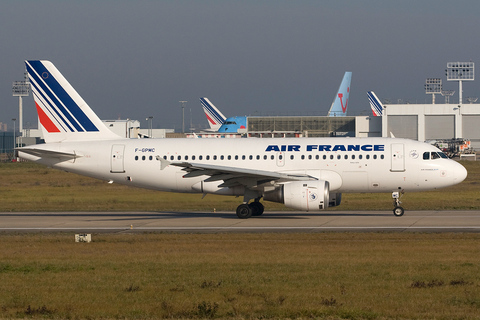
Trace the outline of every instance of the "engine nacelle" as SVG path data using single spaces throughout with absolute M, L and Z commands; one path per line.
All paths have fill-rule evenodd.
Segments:
M 288 182 L 280 186 L 274 190 L 265 192 L 263 198 L 267 201 L 277 202 L 285 204 L 285 206 L 298 210 L 307 211 L 318 211 L 328 209 L 329 201 L 329 181 L 315 180 L 313 181 L 300 181 Z

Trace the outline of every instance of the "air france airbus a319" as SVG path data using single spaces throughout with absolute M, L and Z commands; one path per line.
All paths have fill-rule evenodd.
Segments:
M 398 199 L 398 193 L 430 190 L 457 184 L 466 179 L 467 171 L 461 164 L 449 159 L 438 149 L 433 146 L 418 141 L 390 138 L 298 138 L 258 139 L 254 138 L 236 139 L 127 139 L 119 137 L 108 129 L 50 61 L 25 61 L 33 92 L 36 107 L 46 143 L 17 149 L 20 157 L 59 169 L 108 181 L 137 187 L 174 192 L 243 196 L 243 203 L 238 206 L 236 212 L 239 219 L 262 215 L 264 207 L 260 199 L 283 203 L 290 208 L 306 211 L 320 211 L 340 204 L 342 193 L 389 192 L 394 198 L 394 215 L 401 216 L 404 212 Z

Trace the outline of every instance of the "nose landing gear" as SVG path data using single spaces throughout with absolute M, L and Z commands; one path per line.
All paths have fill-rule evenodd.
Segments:
M 404 212 L 404 211 L 403 207 L 400 206 L 401 202 L 400 199 L 401 195 L 403 195 L 404 194 L 402 190 L 402 192 L 400 195 L 400 192 L 392 192 L 392 198 L 394 199 L 393 204 L 394 205 L 393 214 L 398 217 L 399 217 L 403 216 Z

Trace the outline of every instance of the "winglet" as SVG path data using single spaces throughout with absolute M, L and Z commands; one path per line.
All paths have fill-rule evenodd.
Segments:
M 382 116 L 383 114 L 383 106 L 382 104 L 376 95 L 373 91 L 369 91 L 367 92 L 368 100 L 369 100 L 373 115 L 376 116 Z
M 329 111 L 328 114 L 329 117 L 342 116 L 346 116 L 350 89 L 351 78 L 352 76 L 352 72 L 345 72 L 343 79 L 336 95 Z

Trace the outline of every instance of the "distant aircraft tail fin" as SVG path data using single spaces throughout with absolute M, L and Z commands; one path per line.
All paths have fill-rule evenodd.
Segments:
M 41 124 L 45 142 L 75 141 L 96 140 L 119 139 L 121 138 L 109 130 L 59 71 L 50 61 L 42 60 L 32 60 L 30 61 L 25 61 L 39 119 Z
M 373 115 L 376 116 L 382 116 L 383 112 L 383 105 L 373 91 L 369 91 L 368 93 L 367 91 L 368 100 L 369 100 Z
M 329 117 L 342 116 L 346 116 L 349 96 L 351 79 L 352 75 L 352 72 L 345 72 L 343 79 L 329 111 L 328 114 Z
M 211 103 L 209 99 L 205 97 L 201 97 L 200 100 L 202 105 L 209 124 L 212 131 L 218 131 L 218 130 L 225 121 L 226 117 Z

